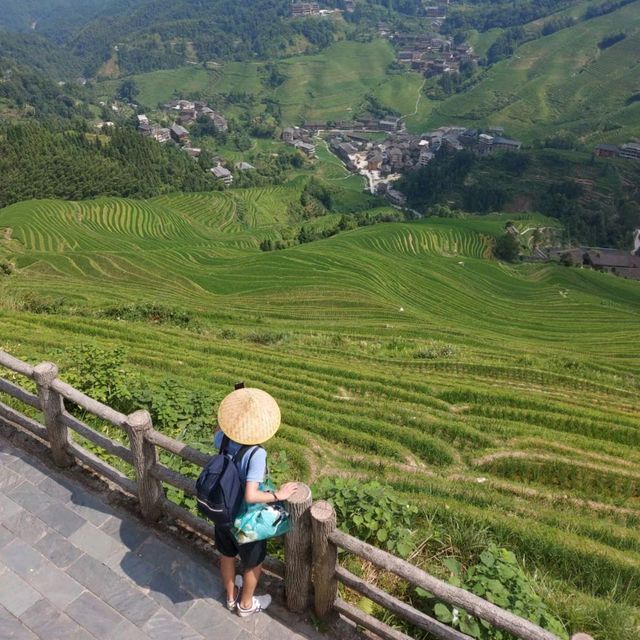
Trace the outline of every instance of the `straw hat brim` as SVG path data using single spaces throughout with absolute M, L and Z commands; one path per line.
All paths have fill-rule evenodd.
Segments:
M 260 444 L 268 440 L 277 432 L 281 422 L 281 414 L 278 404 L 271 395 L 264 391 L 254 388 L 243 388 L 234 391 L 225 397 L 218 408 L 218 424 L 222 431 L 233 441 L 246 445 Z

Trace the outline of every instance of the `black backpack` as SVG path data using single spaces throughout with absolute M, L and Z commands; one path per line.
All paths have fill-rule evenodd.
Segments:
M 225 434 L 222 441 L 219 453 L 211 458 L 203 469 L 196 482 L 196 491 L 197 505 L 199 513 L 221 527 L 231 527 L 241 505 L 244 493 L 244 486 L 240 479 L 238 465 L 246 453 L 251 450 L 249 461 L 259 447 L 243 445 L 233 457 L 228 451 L 229 439 Z

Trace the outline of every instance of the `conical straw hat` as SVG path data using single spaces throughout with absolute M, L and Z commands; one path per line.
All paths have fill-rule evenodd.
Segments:
M 280 426 L 281 416 L 279 407 L 273 397 L 266 392 L 255 388 L 242 388 L 232 392 L 223 399 L 218 410 L 218 424 L 221 429 L 230 439 L 241 444 L 249 445 L 263 443 L 274 435 Z

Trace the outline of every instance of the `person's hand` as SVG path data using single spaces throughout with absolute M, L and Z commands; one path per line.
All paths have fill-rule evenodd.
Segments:
M 278 500 L 286 500 L 297 490 L 298 486 L 298 482 L 288 482 L 281 486 L 276 492 Z

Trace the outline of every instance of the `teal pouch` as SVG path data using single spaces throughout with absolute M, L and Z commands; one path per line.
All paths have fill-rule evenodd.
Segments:
M 289 531 L 291 527 L 289 515 L 281 502 L 265 504 L 261 503 L 251 504 L 243 502 L 234 522 L 233 533 L 239 545 L 255 541 L 264 540 L 283 535 Z M 260 491 L 274 491 L 274 486 L 268 478 L 267 480 L 259 485 Z

